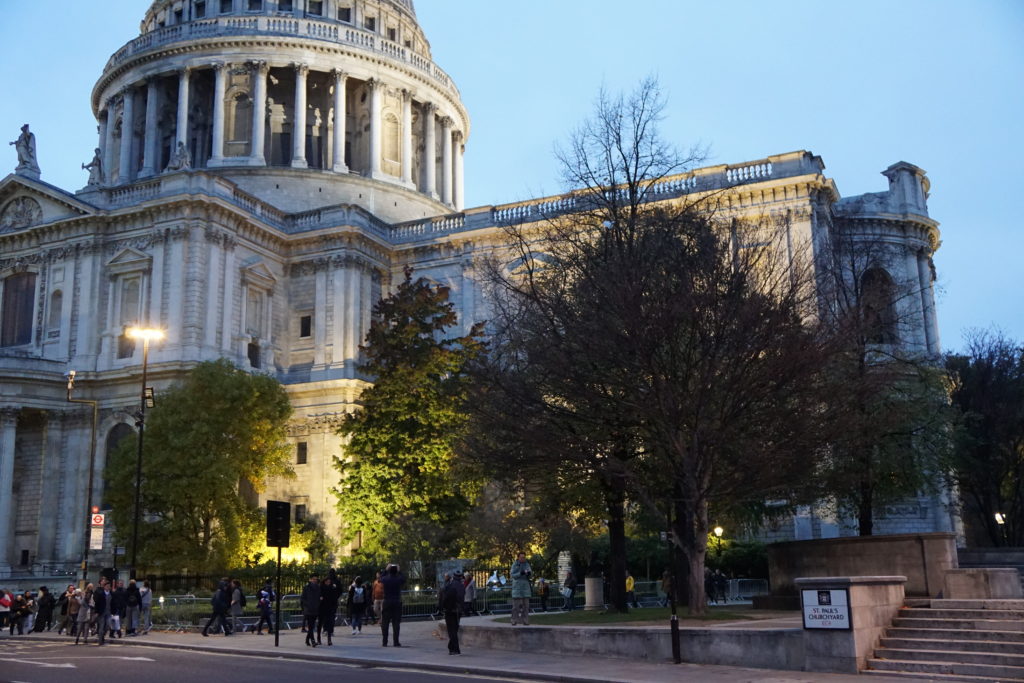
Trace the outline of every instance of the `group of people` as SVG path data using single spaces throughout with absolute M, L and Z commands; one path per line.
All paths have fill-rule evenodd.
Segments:
M 106 638 L 143 635 L 151 630 L 152 591 L 147 580 L 140 585 L 133 579 L 127 583 L 101 578 L 97 586 L 89 582 L 83 590 L 70 583 L 58 598 L 44 585 L 36 592 L 28 591 L 18 594 L 0 589 L 0 628 L 9 628 L 10 635 L 51 631 L 56 625 L 58 635 L 75 636 L 75 644 L 88 641 L 89 636 L 95 636 L 99 645 L 104 644 Z
M 306 634 L 305 645 L 313 647 L 322 645 L 322 636 L 326 633 L 328 646 L 333 645 L 333 638 L 340 602 L 344 595 L 345 604 L 352 637 L 361 634 L 363 624 L 369 610 L 380 619 L 380 612 L 374 608 L 378 601 L 383 602 L 383 586 L 380 571 L 372 585 L 365 583 L 361 576 L 356 576 L 346 590 L 333 568 L 322 579 L 316 574 L 311 575 L 301 594 L 300 599 L 303 615 L 303 629 Z M 397 629 L 394 643 L 398 645 Z

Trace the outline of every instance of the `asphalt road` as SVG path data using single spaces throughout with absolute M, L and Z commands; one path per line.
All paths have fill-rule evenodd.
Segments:
M 180 683 L 209 680 L 218 682 L 275 683 L 300 680 L 320 680 L 357 675 L 360 682 L 393 683 L 448 683 L 514 680 L 467 675 L 428 673 L 388 667 L 368 667 L 293 659 L 257 657 L 131 646 L 119 643 L 116 647 L 35 642 L 18 639 L 4 640 L 0 644 L 0 683 L 139 683 Z

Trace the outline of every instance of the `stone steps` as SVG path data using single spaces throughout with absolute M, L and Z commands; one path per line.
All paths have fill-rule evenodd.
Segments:
M 1024 681 L 1024 600 L 931 600 L 928 605 L 917 599 L 900 612 L 879 642 L 873 657 L 868 660 L 868 673 L 937 680 L 980 681 Z

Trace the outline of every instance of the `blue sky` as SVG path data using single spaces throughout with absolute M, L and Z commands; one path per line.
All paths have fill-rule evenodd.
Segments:
M 1013 0 L 852 1 L 656 0 L 640 3 L 603 0 L 519 0 L 499 3 L 482 0 L 417 0 L 416 8 L 437 63 L 455 79 L 473 122 L 466 155 L 467 206 L 497 204 L 560 191 L 553 146 L 591 111 L 599 87 L 627 91 L 646 75 L 656 75 L 670 101 L 663 126 L 666 138 L 684 148 L 698 142 L 710 146 L 709 164 L 738 162 L 804 148 L 821 156 L 843 196 L 886 189 L 881 170 L 901 159 L 925 168 L 932 183 L 930 214 L 941 223 L 943 244 L 937 255 L 939 320 L 944 349 L 957 349 L 965 328 L 995 326 L 1024 341 L 1024 228 L 1016 211 L 1024 152 L 1024 2 Z M 43 180 L 71 190 L 83 187 L 87 176 L 80 168 L 96 145 L 96 125 L 89 108 L 89 93 L 110 54 L 136 35 L 147 0 L 9 2 L 0 29 L 4 97 L 0 112 L 0 134 L 13 141 L 26 121 L 36 134 Z M 0 170 L 17 165 L 13 148 L 5 145 Z

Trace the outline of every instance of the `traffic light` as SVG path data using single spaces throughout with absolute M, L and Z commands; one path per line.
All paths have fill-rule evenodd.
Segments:
M 274 501 L 267 501 L 267 547 L 288 547 L 290 543 L 291 509 L 290 502 Z

